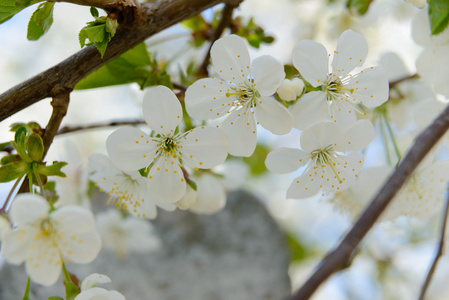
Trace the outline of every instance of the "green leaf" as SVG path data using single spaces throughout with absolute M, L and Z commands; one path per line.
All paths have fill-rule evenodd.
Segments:
M 51 296 L 53 297 L 49 297 L 48 300 L 65 300 L 63 298 L 55 296 Z
M 448 26 L 449 20 L 449 1 L 445 0 L 429 0 L 429 9 L 428 11 L 431 29 L 432 35 L 436 35 L 442 32 Z
M 37 9 L 32 15 L 28 24 L 28 29 L 27 36 L 28 40 L 37 40 L 47 32 L 51 26 L 53 22 L 53 14 L 54 2 L 45 2 L 44 4 L 40 4 Z
M 196 182 L 195 182 L 189 178 L 186 180 L 186 181 L 189 186 L 195 191 L 197 191 L 197 186 Z
M 352 11 L 354 11 L 361 15 L 365 14 L 368 10 L 370 5 L 373 0 L 348 0 L 346 4 L 347 8 L 351 10 Z
M 75 89 L 88 89 L 136 82 L 140 85 L 143 85 L 151 71 L 147 69 L 151 64 L 150 56 L 144 43 L 142 43 L 129 50 L 117 58 L 96 70 L 78 83 L 75 87 Z
M 16 131 L 15 136 L 15 140 L 11 142 L 11 143 L 16 150 L 19 155 L 22 159 L 23 160 L 28 163 L 32 162 L 26 151 L 26 137 L 27 131 L 26 127 L 21 127 Z
M 23 176 L 27 171 L 29 165 L 25 162 L 21 160 L 20 161 L 8 163 L 0 167 L 0 182 L 8 182 L 16 179 Z
M 45 0 L 1 0 L 0 3 L 0 24 L 1 24 L 13 17 L 16 14 L 25 8 L 33 4 L 44 1 Z
M 1 166 L 2 165 L 5 165 L 12 162 L 18 158 L 18 156 L 14 154 L 10 155 L 7 155 L 2 157 L 0 161 Z
M 94 7 L 90 7 L 90 11 L 92 16 L 96 18 L 99 17 L 99 13 L 97 9 Z
M 40 162 L 42 159 L 44 151 L 44 146 L 42 138 L 36 133 L 32 133 L 32 134 L 28 136 L 26 143 L 26 150 L 28 155 L 32 160 L 36 162 Z
M 42 164 L 37 165 L 36 168 L 37 172 L 40 174 L 47 176 L 53 176 L 66 177 L 65 173 L 63 173 L 60 169 L 68 164 L 65 162 L 53 162 L 53 164 L 48 166 L 46 166 Z
M 298 262 L 304 260 L 308 256 L 306 250 L 303 245 L 300 244 L 294 234 L 287 232 L 286 235 L 287 243 L 289 247 L 290 251 L 290 261 L 294 262 Z
M 252 156 L 248 157 L 243 157 L 243 161 L 247 164 L 248 164 L 250 168 L 251 174 L 256 176 L 264 173 L 268 170 L 267 169 L 264 162 L 269 152 L 269 149 L 265 146 L 261 145 L 257 145 L 255 150 Z
M 27 133 L 27 130 L 25 126 L 22 126 L 16 130 L 15 137 L 14 139 L 16 143 L 20 143 L 25 141 L 25 137 Z

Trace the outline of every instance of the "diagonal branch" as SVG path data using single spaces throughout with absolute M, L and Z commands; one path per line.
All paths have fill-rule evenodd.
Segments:
M 439 260 L 443 254 L 446 226 L 448 217 L 449 209 L 449 186 L 446 186 L 445 203 L 445 207 L 443 212 L 441 229 L 440 234 L 440 238 L 436 255 L 429 270 L 424 283 L 421 289 L 420 295 L 418 299 L 420 300 L 424 300 L 425 295 L 428 287 L 429 286 Z
M 127 125 L 134 125 L 145 124 L 145 120 L 127 120 L 125 121 L 114 121 L 106 123 L 100 123 L 81 126 L 70 126 L 72 127 L 67 126 L 60 129 L 57 133 L 57 135 L 61 135 L 80 131 L 93 129 L 97 129 L 101 128 L 118 126 Z
M 232 16 L 234 9 L 238 6 L 238 2 L 237 4 L 227 3 L 223 9 L 222 11 L 222 15 L 219 23 L 214 33 L 208 50 L 200 67 L 199 66 L 198 74 L 206 76 L 208 75 L 207 67 L 208 67 L 210 59 L 210 55 L 211 49 L 215 41 L 219 39 L 223 33 L 226 28 L 231 24 L 232 20 Z
M 371 228 L 390 202 L 418 165 L 432 148 L 449 128 L 449 105 L 446 108 L 431 125 L 426 128 L 416 139 L 414 144 L 406 155 L 390 178 L 383 186 L 356 222 L 337 247 L 329 252 L 314 272 L 303 285 L 291 298 L 291 300 L 302 300 L 309 299 L 319 286 L 333 274 L 346 268 L 350 263 L 354 255 L 354 251 L 361 241 Z
M 0 95 L 0 121 L 45 98 L 55 96 L 53 89 L 56 86 L 71 90 L 80 80 L 106 63 L 142 42 L 147 38 L 180 21 L 189 18 L 218 3 L 222 2 L 222 0 L 168 0 L 155 3 L 148 3 L 142 4 L 138 10 L 137 14 L 140 18 L 135 22 L 139 28 L 119 28 L 116 34 L 109 44 L 102 60 L 95 46 L 89 47 L 80 51 L 53 67 L 19 84 Z

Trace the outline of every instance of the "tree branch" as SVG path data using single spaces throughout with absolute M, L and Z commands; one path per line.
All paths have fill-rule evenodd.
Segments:
M 119 27 L 116 34 L 109 44 L 102 60 L 99 53 L 95 46 L 89 47 L 80 51 L 53 67 L 19 84 L 0 95 L 0 121 L 45 98 L 56 96 L 53 91 L 54 86 L 59 86 L 66 89 L 72 90 L 80 80 L 106 63 L 117 57 L 126 51 L 134 47 L 149 37 L 160 31 L 185 19 L 196 15 L 205 9 L 223 1 L 217 0 L 182 0 L 170 1 L 168 0 L 155 3 L 148 3 L 142 4 L 137 13 L 139 17 L 136 23 L 137 29 Z
M 425 156 L 444 134 L 449 127 L 449 105 L 438 117 L 433 123 L 429 126 L 417 137 L 413 146 L 405 156 L 388 181 L 383 186 L 356 222 L 337 247 L 329 252 L 319 265 L 315 271 L 295 294 L 291 298 L 291 300 L 304 300 L 309 298 L 323 282 L 329 278 L 332 274 L 344 269 L 349 265 L 353 257 L 356 248 L 390 202 Z
M 68 126 L 61 128 L 57 133 L 57 135 L 61 135 L 69 133 L 71 133 L 84 130 L 95 129 L 107 127 L 119 126 L 126 125 L 134 125 L 145 124 L 145 120 L 131 120 L 127 121 L 114 121 L 106 123 L 93 124 L 84 126 L 71 126 L 73 127 Z
M 52 114 L 48 123 L 45 129 L 43 136 L 44 149 L 43 158 L 46 155 L 53 140 L 59 129 L 61 123 L 63 119 L 67 112 L 70 99 L 70 94 L 71 90 L 67 90 L 63 88 L 56 88 L 55 95 L 52 100 L 51 104 L 53 108 Z
M 445 203 L 445 207 L 443 212 L 441 229 L 440 234 L 440 238 L 438 247 L 437 252 L 430 268 L 427 275 L 424 283 L 421 289 L 420 295 L 418 299 L 420 300 L 424 300 L 425 294 L 430 283 L 437 266 L 438 262 L 440 258 L 443 254 L 445 235 L 449 209 L 449 187 L 447 184 L 446 188 Z
M 221 36 L 226 28 L 231 24 L 233 11 L 239 4 L 240 3 L 227 3 L 223 9 L 221 19 L 215 31 L 208 50 L 200 67 L 199 66 L 198 74 L 200 75 L 207 76 L 208 72 L 207 68 L 209 64 L 210 58 L 210 53 L 212 46 L 216 40 L 218 40 Z

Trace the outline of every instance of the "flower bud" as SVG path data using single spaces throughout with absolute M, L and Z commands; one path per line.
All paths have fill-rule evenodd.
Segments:
M 292 80 L 286 79 L 284 79 L 277 91 L 278 94 L 281 99 L 285 101 L 293 101 L 297 99 L 297 97 L 301 95 L 304 88 L 304 82 L 299 78 L 293 78 Z

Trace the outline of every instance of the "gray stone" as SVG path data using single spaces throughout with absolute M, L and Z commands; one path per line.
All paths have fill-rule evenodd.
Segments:
M 135 254 L 124 259 L 118 259 L 110 252 L 102 251 L 97 259 L 89 265 L 69 265 L 68 269 L 82 279 L 87 275 L 94 272 L 107 275 L 112 279 L 112 284 L 103 286 L 120 291 L 129 300 L 141 299 L 168 300 L 197 300 L 204 299 L 211 300 L 286 299 L 290 292 L 290 284 L 288 270 L 289 257 L 284 235 L 267 211 L 254 196 L 246 192 L 240 191 L 229 194 L 226 208 L 218 214 L 208 216 L 196 215 L 185 211 L 161 212 L 153 224 L 163 244 L 159 250 L 146 254 Z M 21 299 L 26 280 L 23 268 L 5 264 L 0 273 L 0 300 Z M 56 295 L 63 296 L 62 284 L 56 284 L 51 287 L 42 287 L 32 283 L 33 299 L 44 299 Z

